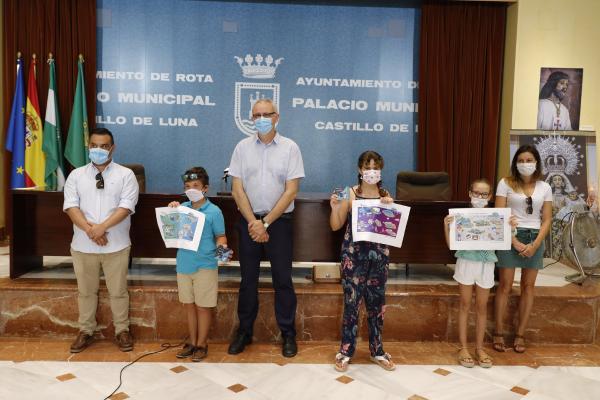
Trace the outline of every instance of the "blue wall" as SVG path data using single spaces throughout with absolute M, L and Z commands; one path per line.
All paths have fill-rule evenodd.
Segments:
M 212 180 L 212 193 L 219 189 L 219 180 L 237 142 L 251 132 L 247 122 L 251 95 L 270 96 L 278 90 L 281 117 L 279 131 L 297 142 L 302 151 L 306 173 L 301 192 L 329 192 L 333 187 L 356 182 L 356 160 L 362 151 L 373 148 L 385 157 L 384 185 L 393 190 L 397 170 L 414 169 L 417 89 L 413 87 L 417 80 L 419 8 L 277 4 L 242 2 L 130 0 L 98 0 L 97 123 L 114 131 L 117 146 L 116 162 L 143 163 L 146 169 L 148 192 L 180 192 L 181 184 L 178 177 L 188 166 L 201 165 L 207 168 Z M 272 55 L 274 60 L 284 58 L 268 77 L 245 76 L 235 57 L 245 66 L 248 53 L 254 57 Z M 201 104 L 166 104 L 176 99 L 176 94 Z M 316 86 L 321 78 L 328 78 L 327 86 Z M 236 82 L 239 110 L 236 124 Z M 164 96 L 162 103 L 152 104 L 160 95 Z M 180 126 L 168 126 L 181 117 Z M 177 81 L 177 74 L 184 74 L 184 81 Z M 392 132 L 403 124 L 404 132 Z M 139 125 L 144 117 L 146 125 Z

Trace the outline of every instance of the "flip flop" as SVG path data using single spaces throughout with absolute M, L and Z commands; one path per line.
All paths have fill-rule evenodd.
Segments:
M 379 356 L 372 356 L 371 355 L 370 360 L 384 369 L 388 371 L 393 371 L 396 367 L 392 360 L 391 356 L 388 352 L 383 355 Z

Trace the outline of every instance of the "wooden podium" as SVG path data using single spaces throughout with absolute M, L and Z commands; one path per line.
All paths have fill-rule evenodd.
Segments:
M 68 256 L 73 232 L 71 223 L 67 215 L 62 211 L 63 193 L 22 190 L 13 190 L 11 217 L 9 222 L 10 244 L 10 277 L 14 279 L 34 269 L 41 268 L 43 264 L 43 256 Z M 454 263 L 454 258 L 446 245 L 443 232 L 443 219 L 449 208 L 460 208 L 469 206 L 467 202 L 423 201 L 400 202 L 412 208 L 402 248 L 391 248 L 390 261 L 394 263 Z M 333 233 L 329 226 L 330 205 L 328 194 L 301 193 L 296 200 L 294 214 L 294 262 L 339 262 L 343 229 Z M 141 193 L 131 222 L 132 257 L 174 258 L 177 250 L 165 248 L 156 223 L 155 208 L 165 206 L 172 200 L 186 200 L 179 195 Z M 223 211 L 229 245 L 237 255 L 238 237 L 235 227 L 240 216 L 232 196 L 216 196 L 209 199 Z

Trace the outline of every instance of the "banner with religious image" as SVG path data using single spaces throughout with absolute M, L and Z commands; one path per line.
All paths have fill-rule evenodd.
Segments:
M 584 211 L 588 198 L 596 196 L 598 185 L 595 132 L 572 131 L 556 133 L 536 130 L 511 130 L 510 149 L 510 160 L 521 145 L 527 144 L 534 145 L 539 152 L 543 164 L 542 169 L 543 179 L 551 186 L 553 194 L 553 220 L 551 232 L 546 239 L 546 257 L 558 259 L 561 254 L 561 236 L 564 225 L 567 221 L 571 211 Z
M 579 130 L 579 125 L 581 102 L 583 68 L 554 68 L 542 67 L 540 77 L 540 86 L 538 98 L 538 104 L 537 129 L 541 130 L 562 131 Z

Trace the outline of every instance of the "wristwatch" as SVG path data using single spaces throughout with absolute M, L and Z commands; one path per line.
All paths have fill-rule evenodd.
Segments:
M 261 218 L 261 222 L 262 222 L 265 229 L 267 229 L 268 228 L 270 224 L 263 219 L 265 218 Z

